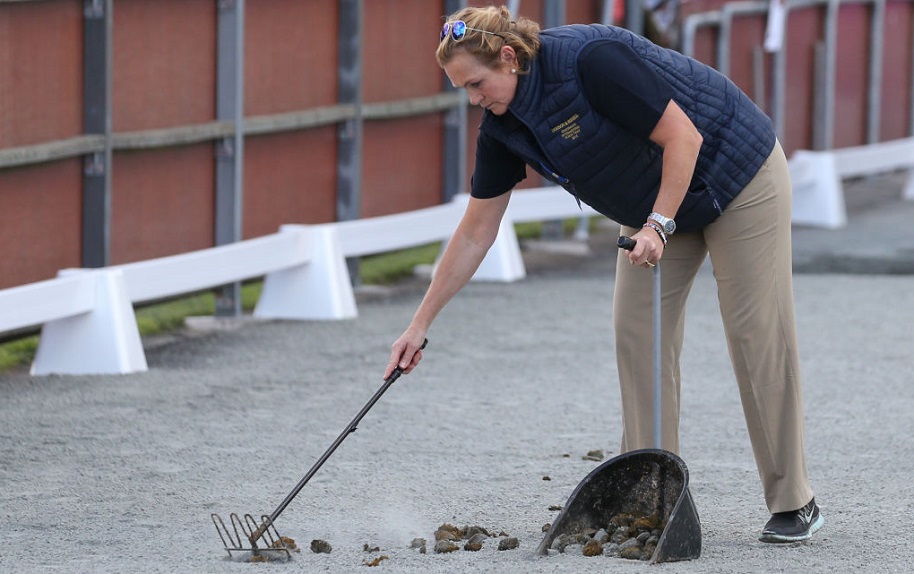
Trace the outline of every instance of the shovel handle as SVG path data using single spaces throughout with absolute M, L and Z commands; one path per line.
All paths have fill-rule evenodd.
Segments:
M 653 360 L 654 378 L 653 382 L 654 390 L 654 447 L 660 450 L 662 441 L 661 368 L 660 348 L 661 344 L 661 293 L 660 268 L 659 261 L 653 269 Z M 618 248 L 632 251 L 637 243 L 631 237 L 620 236 L 617 242 Z

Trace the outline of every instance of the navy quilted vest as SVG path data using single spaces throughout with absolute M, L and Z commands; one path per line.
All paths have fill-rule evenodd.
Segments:
M 486 111 L 480 129 L 503 143 L 541 175 L 563 187 L 602 214 L 622 224 L 640 228 L 653 207 L 660 185 L 662 149 L 648 140 L 637 138 L 592 109 L 579 83 L 577 61 L 580 51 L 590 40 L 607 39 L 627 43 L 674 88 L 674 98 L 704 138 L 690 188 L 675 218 L 680 231 L 701 229 L 718 217 L 729 202 L 748 184 L 774 148 L 775 136 L 770 119 L 728 79 L 709 67 L 670 49 L 662 48 L 622 28 L 599 25 L 571 25 L 541 31 L 541 51 L 529 65 L 529 73 L 519 77 L 516 94 L 509 108 L 511 113 L 499 117 Z

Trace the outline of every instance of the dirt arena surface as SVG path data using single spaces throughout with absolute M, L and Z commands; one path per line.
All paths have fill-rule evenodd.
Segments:
M 433 574 L 483 572 L 512 574 L 606 572 L 730 573 L 739 572 L 908 572 L 914 559 L 911 515 L 914 510 L 914 386 L 911 319 L 914 314 L 914 275 L 875 270 L 854 274 L 807 270 L 795 275 L 810 473 L 826 525 L 810 542 L 779 546 L 756 542 L 767 517 L 725 346 L 710 269 L 702 269 L 690 299 L 683 364 L 682 447 L 703 529 L 703 555 L 695 561 L 657 565 L 578 553 L 539 557 L 533 551 L 573 488 L 599 463 L 584 456 L 600 448 L 608 459 L 617 453 L 622 428 L 611 318 L 612 252 L 597 245 L 585 256 L 564 255 L 561 262 L 530 252 L 527 279 L 511 284 L 470 284 L 438 318 L 422 366 L 393 385 L 276 522 L 280 531 L 304 548 L 290 563 L 262 565 L 228 560 L 209 514 L 269 513 L 288 493 L 378 388 L 390 345 L 406 325 L 421 296 L 421 280 L 396 290 L 361 292 L 358 319 L 338 322 L 228 322 L 219 329 L 191 329 L 145 342 L 150 372 L 125 376 L 30 377 L 25 370 L 0 376 L 0 573 L 342 572 L 378 571 Z M 479 552 L 434 553 L 433 532 L 443 524 L 478 526 L 519 539 L 518 549 L 498 551 L 498 538 L 486 540 Z M 847 246 L 854 233 L 866 233 L 868 250 L 881 241 L 875 221 L 902 215 L 867 211 L 821 245 Z M 812 231 L 797 230 L 797 258 L 815 262 Z M 903 238 L 885 246 L 900 261 L 911 229 L 894 228 Z M 316 554 L 308 546 L 316 538 L 330 543 L 333 552 Z M 409 546 L 415 537 L 430 541 L 426 555 Z

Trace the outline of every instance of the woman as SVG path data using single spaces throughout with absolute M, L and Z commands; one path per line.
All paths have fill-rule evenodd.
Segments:
M 803 415 L 799 361 L 793 308 L 790 224 L 791 190 L 786 160 L 768 117 L 730 81 L 709 67 L 618 27 L 573 25 L 541 31 L 536 23 L 523 18 L 513 21 L 506 7 L 460 9 L 444 23 L 436 58 L 454 86 L 466 89 L 471 103 L 485 108 L 478 138 L 471 197 L 466 212 L 446 248 L 428 290 L 405 333 L 394 343 L 385 378 L 398 365 L 407 373 L 418 365 L 426 332 L 441 309 L 467 283 L 493 243 L 514 186 L 524 178 L 526 165 L 623 226 L 620 233 L 633 237 L 636 247 L 618 261 L 613 310 L 623 414 L 622 452 L 652 447 L 652 366 L 643 351 L 652 347 L 651 267 L 664 258 L 662 293 L 663 449 L 679 452 L 679 368 L 686 298 L 702 261 L 710 254 L 718 289 L 721 312 L 759 474 L 771 516 L 758 539 L 767 542 L 791 542 L 810 538 L 824 523 L 809 483 L 803 443 Z

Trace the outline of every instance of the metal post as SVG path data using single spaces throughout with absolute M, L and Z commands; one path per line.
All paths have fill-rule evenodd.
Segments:
M 914 136 L 914 42 L 911 42 L 911 82 L 908 86 L 908 93 L 911 94 L 911 102 L 908 109 L 910 114 L 909 118 L 910 124 L 908 132 L 911 136 Z M 914 30 L 914 10 L 911 10 L 911 29 Z
M 243 172 L 243 93 L 244 12 L 245 0 L 217 0 L 217 82 L 216 109 L 217 119 L 233 122 L 234 130 L 232 135 L 222 138 L 215 143 L 215 205 L 214 238 L 217 246 L 242 240 Z M 237 282 L 217 289 L 215 315 L 225 317 L 236 317 L 241 315 L 241 284 Z
M 884 39 L 886 8 L 886 0 L 875 0 L 871 17 L 871 42 L 869 76 L 867 118 L 867 144 L 879 143 L 880 137 L 881 97 L 882 89 L 883 45 Z
M 826 13 L 825 32 L 823 85 L 816 87 L 823 90 L 824 101 L 820 126 L 813 135 L 815 142 L 817 134 L 821 134 L 820 145 L 813 148 L 816 149 L 831 150 L 834 145 L 835 99 L 837 68 L 838 18 L 841 0 L 829 0 Z
M 643 35 L 644 31 L 644 10 L 642 0 L 625 0 L 625 27 L 635 34 Z
M 339 103 L 355 105 L 356 116 L 341 123 L 338 128 L 337 201 L 337 219 L 341 221 L 358 219 L 361 215 L 362 144 L 363 131 L 361 110 L 362 98 L 362 59 L 361 55 L 363 10 L 362 0 L 339 0 L 338 82 Z M 358 259 L 350 258 L 347 263 L 353 284 L 359 284 Z
M 609 26 L 611 26 L 616 23 L 613 17 L 616 11 L 616 0 L 603 0 L 603 7 L 600 16 L 600 23 Z
M 698 28 L 719 25 L 722 21 L 722 15 L 720 10 L 692 14 L 686 17 L 681 27 L 682 31 L 681 50 L 684 55 L 691 57 L 695 56 L 694 46 Z
M 560 26 L 564 24 L 566 19 L 565 0 L 545 0 L 544 9 L 544 16 L 543 23 L 545 28 L 550 28 Z M 542 222 L 541 235 L 542 239 L 558 240 L 564 237 L 563 220 L 550 220 Z M 544 179 L 544 184 L 552 184 Z
M 110 263 L 111 191 L 111 171 L 112 155 L 111 138 L 112 0 L 84 0 L 83 81 L 83 121 L 85 134 L 104 134 L 105 145 L 103 150 L 84 156 L 81 266 L 86 267 L 104 267 Z
M 442 176 L 443 174 L 442 201 L 446 203 L 452 200 L 455 195 L 466 191 L 467 141 L 467 99 L 462 96 L 460 104 L 447 110 L 444 115 L 443 152 Z M 444 5 L 446 15 L 452 14 L 466 5 L 466 0 L 445 0 Z M 459 90 L 453 86 L 446 76 L 442 74 L 444 91 L 450 92 Z
M 768 104 L 766 96 L 765 76 L 764 49 L 760 46 L 753 47 L 752 58 L 753 84 L 753 99 L 758 106 L 763 110 L 768 110 Z
M 601 23 L 605 25 L 615 25 L 614 16 L 616 1 L 618 0 L 604 0 L 602 8 Z
M 773 68 L 774 66 L 772 92 L 771 117 L 777 137 L 783 142 L 785 139 L 786 109 L 786 71 L 787 66 L 786 61 L 787 45 L 788 39 L 785 34 L 784 43 L 779 51 L 773 53 Z
M 827 103 L 830 91 L 828 81 L 826 47 L 825 42 L 820 41 L 815 44 L 813 52 L 813 85 L 812 130 L 811 149 L 816 150 L 826 150 L 826 133 L 825 126 L 827 122 Z
M 566 23 L 566 5 L 565 0 L 545 0 L 544 11 L 544 27 L 548 28 L 560 26 Z

